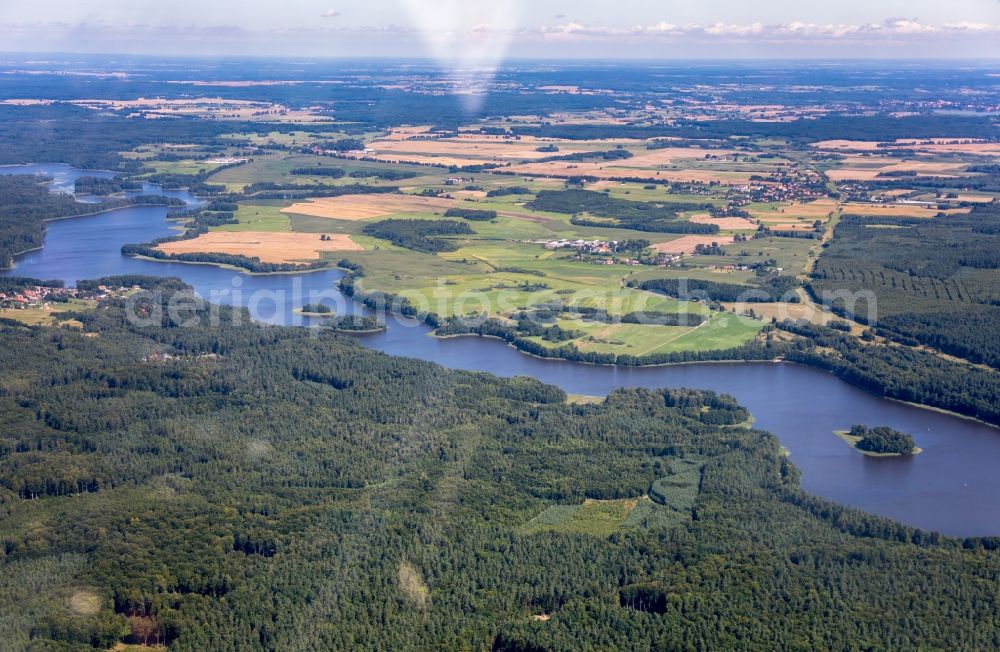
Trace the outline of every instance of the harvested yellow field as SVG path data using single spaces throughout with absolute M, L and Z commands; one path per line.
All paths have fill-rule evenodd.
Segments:
M 812 222 L 769 222 L 765 225 L 776 231 L 810 231 L 814 229 Z
M 367 145 L 366 157 L 387 161 L 426 164 L 467 165 L 481 164 L 485 162 L 500 163 L 536 159 L 594 149 L 576 141 L 544 141 L 528 137 L 517 140 L 500 136 L 463 135 L 451 138 L 396 138 L 375 140 Z M 556 153 L 536 151 L 540 146 L 551 144 L 558 146 L 560 151 Z
M 835 200 L 823 198 L 811 202 L 796 204 L 792 204 L 786 212 L 790 212 L 795 215 L 822 217 L 827 216 L 838 209 L 838 204 Z
M 989 203 L 995 200 L 995 196 L 983 195 L 975 195 L 961 194 L 957 197 L 957 201 L 975 203 Z
M 794 320 L 805 320 L 816 325 L 825 325 L 832 321 L 841 321 L 832 314 L 821 310 L 811 303 L 749 303 L 739 304 L 731 302 L 722 302 L 723 307 L 730 312 L 740 311 L 745 312 L 752 310 L 756 318 L 769 321 L 773 318 L 782 321 L 787 319 Z
M 463 190 L 450 193 L 453 196 L 458 199 L 465 199 L 482 200 L 487 198 L 487 191 L 467 190 Z
M 850 150 L 851 151 L 879 151 L 878 142 L 874 141 L 829 140 L 828 140 L 827 141 L 815 142 L 812 146 L 818 149 L 840 151 Z
M 217 231 L 203 234 L 194 239 L 163 243 L 156 248 L 168 254 L 201 253 L 216 253 L 254 257 L 269 263 L 287 263 L 319 259 L 322 252 L 357 251 L 364 249 L 347 236 L 339 234 L 328 235 L 329 240 L 321 240 L 320 234 L 304 233 L 259 232 L 225 232 Z
M 690 221 L 694 223 L 703 224 L 713 224 L 718 226 L 723 230 L 753 230 L 757 228 L 757 224 L 752 220 L 741 217 L 733 217 L 715 218 L 708 214 L 699 214 L 691 217 Z
M 782 231 L 807 231 L 813 229 L 814 222 L 818 220 L 824 222 L 828 220 L 831 214 L 840 209 L 840 205 L 829 199 L 821 199 L 812 202 L 802 203 L 792 203 L 775 210 L 759 210 L 750 212 L 759 222 L 775 230 Z
M 971 212 L 969 208 L 942 210 L 936 208 L 928 208 L 921 205 L 903 204 L 875 204 L 849 203 L 844 205 L 844 213 L 858 215 L 894 217 L 904 216 L 908 217 L 931 218 L 936 216 L 940 213 L 949 214 L 962 214 Z
M 285 208 L 280 212 L 343 220 L 356 221 L 405 213 L 417 213 L 443 211 L 455 205 L 454 200 L 434 197 L 423 197 L 414 195 L 392 194 L 367 194 L 365 195 L 346 195 L 337 197 L 312 199 Z
M 285 208 L 280 212 L 351 221 L 357 221 L 394 215 L 430 213 L 444 213 L 448 208 L 463 207 L 476 208 L 476 203 L 454 199 L 402 194 L 366 194 L 312 199 Z M 507 210 L 500 210 L 497 215 L 512 218 L 538 222 L 548 221 L 550 219 L 527 211 Z
M 688 255 L 692 254 L 698 245 L 710 245 L 714 243 L 721 245 L 730 244 L 735 241 L 733 237 L 729 236 L 708 236 L 690 235 L 678 238 L 672 241 L 658 244 L 653 247 L 657 252 L 676 255 Z
M 898 198 L 910 194 L 913 190 L 903 189 L 896 189 L 892 190 L 882 191 L 878 194 L 885 197 Z
M 1000 143 L 954 141 L 953 139 L 932 139 L 928 141 L 908 139 L 895 141 L 894 146 L 910 149 L 929 154 L 942 153 L 957 153 L 984 156 L 1000 156 Z M 861 151 L 874 152 L 887 149 L 883 147 L 879 147 L 879 143 L 871 141 L 828 140 L 816 143 L 812 147 L 830 151 Z
M 565 178 L 576 176 L 588 176 L 606 180 L 629 179 L 658 180 L 676 182 L 708 182 L 715 181 L 729 185 L 737 185 L 749 182 L 750 173 L 691 169 L 681 170 L 660 170 L 629 167 L 635 159 L 630 159 L 613 164 L 609 162 L 578 162 L 556 161 L 545 163 L 530 163 L 511 166 L 507 170 L 518 174 L 547 176 Z
M 953 176 L 959 173 L 967 166 L 963 163 L 918 162 L 906 161 L 875 167 L 849 167 L 834 169 L 826 172 L 830 179 L 835 181 L 852 180 L 873 180 L 879 178 L 883 173 L 914 172 L 923 176 Z
M 393 128 L 389 135 L 383 137 L 379 140 L 405 140 L 416 136 L 420 136 L 426 134 L 430 131 L 431 127 L 430 125 L 426 126 L 402 127 Z
M 704 160 L 708 157 L 726 158 L 738 153 L 734 150 L 724 150 L 677 147 L 650 150 L 646 153 L 639 154 L 628 159 L 617 162 L 617 165 L 640 168 L 649 168 L 672 164 L 678 161 L 689 160 Z

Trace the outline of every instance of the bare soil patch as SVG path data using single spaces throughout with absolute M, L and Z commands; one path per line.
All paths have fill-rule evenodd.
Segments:
M 421 574 L 411 563 L 405 561 L 400 563 L 398 571 L 398 579 L 401 591 L 408 600 L 415 606 L 421 609 L 425 609 L 430 606 L 431 600 L 430 592 Z
M 75 615 L 93 615 L 99 612 L 101 608 L 101 598 L 95 593 L 88 590 L 78 590 L 68 598 L 68 605 Z

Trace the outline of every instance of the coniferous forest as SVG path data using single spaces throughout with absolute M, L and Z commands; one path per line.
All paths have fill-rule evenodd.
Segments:
M 126 301 L 148 316 L 161 314 L 154 294 L 103 302 L 97 310 L 79 315 L 86 332 L 3 323 L 0 356 L 2 439 L 0 638 L 8 649 L 81 650 L 123 642 L 167 644 L 178 650 L 432 649 L 557 650 L 604 649 L 990 649 L 1000 645 L 996 628 L 997 540 L 942 538 L 805 495 L 775 437 L 744 426 L 748 413 L 729 398 L 692 390 L 622 390 L 596 405 L 570 404 L 562 391 L 525 378 L 507 380 L 374 353 L 334 333 L 256 325 L 223 309 L 220 324 L 182 328 L 168 316 L 135 327 L 124 317 Z M 129 278 L 164 290 L 177 282 Z

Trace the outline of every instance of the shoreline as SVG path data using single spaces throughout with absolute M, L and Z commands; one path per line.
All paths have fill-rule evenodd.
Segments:
M 691 361 L 671 362 L 631 365 L 592 362 L 575 360 L 558 356 L 542 356 L 522 350 L 514 344 L 499 336 L 493 335 L 483 335 L 476 333 L 465 333 L 450 335 L 436 335 L 433 330 L 427 335 L 436 339 L 443 340 L 471 337 L 477 337 L 501 341 L 522 354 L 535 359 L 599 367 L 622 369 L 651 369 L 680 366 L 716 364 L 720 365 L 731 364 L 778 364 L 788 362 L 784 359 L 758 360 L 749 360 L 743 359 Z
M 962 414 L 943 408 L 901 400 L 866 390 L 837 377 L 832 371 L 816 366 L 790 361 L 780 358 L 769 360 L 750 360 L 742 359 L 669 362 L 652 364 L 625 365 L 579 361 L 557 356 L 542 356 L 525 351 L 502 337 L 472 333 L 438 336 L 432 328 L 428 335 L 438 339 L 446 339 L 462 337 L 486 337 L 504 342 L 510 347 L 524 355 L 541 360 L 601 367 L 622 368 L 667 368 L 677 366 L 735 364 L 773 364 L 790 363 L 825 371 L 849 385 L 874 396 L 910 406 L 934 411 L 938 413 L 971 421 L 1000 430 L 1000 425 L 991 423 L 974 416 Z M 188 264 L 193 265 L 208 265 L 250 276 L 272 276 L 308 274 L 317 272 L 336 271 L 349 274 L 351 270 L 332 265 L 328 267 L 280 272 L 253 272 L 242 267 L 206 261 L 190 261 L 155 258 L 141 255 L 133 255 L 128 257 L 152 262 Z M 82 217 L 90 217 L 118 210 L 140 206 L 136 205 L 116 207 L 84 214 L 45 219 L 45 222 Z M 44 234 L 43 245 L 19 252 L 13 256 L 13 266 L 4 268 L 0 268 L 0 272 L 16 274 L 17 259 L 24 255 L 44 248 Z M 353 296 L 345 295 L 345 298 L 365 306 Z M 388 331 L 388 324 L 381 329 L 367 332 L 373 333 Z M 349 333 L 364 334 L 366 331 L 345 331 Z M 161 204 L 147 204 L 151 207 L 161 207 L 166 206 Z M 312 315 L 300 315 L 310 319 Z M 4 167 L 19 167 L 13 165 Z M 389 310 L 393 314 L 400 314 Z
M 344 334 L 365 335 L 381 333 L 387 331 L 388 327 L 383 325 L 382 327 L 374 329 L 368 329 L 360 330 L 337 328 L 328 328 L 328 330 L 338 333 Z
M 308 312 L 304 311 L 300 308 L 295 308 L 292 312 L 293 314 L 301 317 L 310 318 L 329 318 L 336 317 L 336 313 L 333 311 L 323 313 L 315 312 Z
M 46 218 L 42 220 L 43 223 L 42 244 L 38 246 L 12 253 L 12 265 L 7 267 L 0 267 L 0 272 L 11 272 L 15 271 L 17 260 L 24 255 L 43 249 L 46 233 L 45 224 L 51 222 L 98 216 L 118 210 L 146 207 L 161 208 L 170 208 L 169 204 L 135 204 L 115 207 L 83 214 Z M 1 167 L 19 167 L 17 166 L 0 166 Z
M 264 276 L 297 275 L 324 272 L 335 271 L 339 268 L 333 267 L 324 267 L 309 269 L 271 272 L 254 272 L 241 267 L 228 264 L 205 261 L 193 261 L 179 260 L 168 258 L 164 259 L 156 258 L 139 254 L 133 255 L 121 254 L 129 258 L 151 262 L 210 266 L 235 271 L 250 276 Z
M 523 355 L 540 360 L 619 369 L 650 369 L 700 365 L 767 364 L 800 366 L 829 374 L 848 385 L 873 396 L 912 407 L 933 411 L 948 416 L 974 422 L 1000 431 L 1000 426 L 970 415 L 966 415 L 943 408 L 894 398 L 870 391 L 841 379 L 831 371 L 824 368 L 782 358 L 770 360 L 747 360 L 743 359 L 692 361 L 638 365 L 624 365 L 576 361 L 565 358 L 540 356 L 522 350 L 502 337 L 472 333 L 438 336 L 432 330 L 427 336 L 442 340 L 466 337 L 479 337 L 497 340 L 506 344 Z
M 849 431 L 834 431 L 834 435 L 849 445 L 852 449 L 866 457 L 877 459 L 900 459 L 911 458 L 924 452 L 921 448 L 915 446 L 912 452 L 908 454 L 900 453 L 882 453 L 860 449 L 857 445 L 863 438 L 850 435 Z

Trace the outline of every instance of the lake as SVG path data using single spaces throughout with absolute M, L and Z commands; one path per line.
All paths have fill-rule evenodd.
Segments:
M 437 339 L 429 336 L 430 329 L 409 319 L 391 318 L 386 332 L 356 337 L 366 348 L 432 361 L 450 368 L 483 371 L 503 376 L 529 375 L 575 394 L 603 395 L 622 387 L 693 387 L 731 394 L 752 411 L 758 427 L 777 435 L 802 473 L 802 486 L 811 493 L 922 528 L 958 536 L 1000 535 L 1000 476 L 993 465 L 1000 459 L 1000 430 L 973 421 L 872 396 L 820 370 L 787 363 L 694 364 L 652 368 L 617 368 L 541 359 L 524 355 L 499 340 L 480 338 Z M 220 303 L 248 307 L 255 318 L 271 324 L 303 325 L 309 321 L 293 313 L 296 308 L 319 299 L 341 313 L 364 313 L 364 309 L 337 292 L 336 284 L 343 274 L 335 270 L 283 275 L 252 275 L 214 266 L 159 262 L 128 258 L 120 254 L 122 244 L 143 242 L 176 233 L 176 224 L 166 219 L 166 207 L 142 207 L 117 210 L 98 215 L 49 222 L 44 248 L 19 256 L 11 274 L 75 282 L 80 279 L 122 274 L 176 276 L 192 286 L 200 295 Z M 887 426 L 913 434 L 923 453 L 913 458 L 874 459 L 859 454 L 832 433 L 858 423 Z M 55 177 L 54 191 L 70 191 L 76 178 L 86 173 L 61 165 L 0 167 L 0 173 L 40 173 Z M 183 191 L 167 193 L 194 204 L 195 199 Z M 150 185 L 145 192 L 159 192 Z

